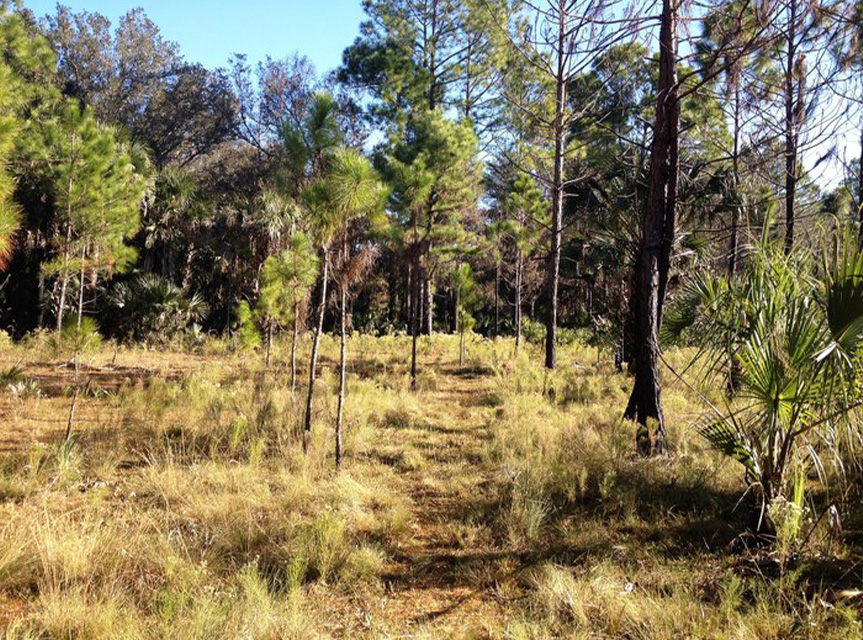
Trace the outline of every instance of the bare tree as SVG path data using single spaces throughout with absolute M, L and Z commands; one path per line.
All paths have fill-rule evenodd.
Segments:
M 548 0 L 543 3 L 525 3 L 526 10 L 508 29 L 511 61 L 508 82 L 504 95 L 517 136 L 528 139 L 537 157 L 534 171 L 502 151 L 502 155 L 518 165 L 519 169 L 534 176 L 548 194 L 550 207 L 549 238 L 546 273 L 546 292 L 547 296 L 545 366 L 554 369 L 557 359 L 556 348 L 561 255 L 564 227 L 563 216 L 567 190 L 583 177 L 567 174 L 567 161 L 584 142 L 571 140 L 571 131 L 581 120 L 597 118 L 599 89 L 585 96 L 577 105 L 568 99 L 568 88 L 591 67 L 609 48 L 631 36 L 639 23 L 624 15 L 620 4 L 614 0 L 589 0 L 583 3 L 572 0 Z M 554 96 L 550 105 L 546 95 Z

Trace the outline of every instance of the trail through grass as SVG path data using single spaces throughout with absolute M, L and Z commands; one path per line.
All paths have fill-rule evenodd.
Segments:
M 742 487 L 735 467 L 702 447 L 688 427 L 699 414 L 698 397 L 671 379 L 665 386 L 672 455 L 644 461 L 634 454 L 634 427 L 619 419 L 630 381 L 590 347 L 567 347 L 557 371 L 548 373 L 529 344 L 516 356 L 510 341 L 472 341 L 468 365 L 457 367 L 457 338 L 441 335 L 422 343 L 419 389 L 408 390 L 404 337 L 352 339 L 345 426 L 346 466 L 336 473 L 333 463 L 336 343 L 326 338 L 311 453 L 304 455 L 299 440 L 304 390 L 293 395 L 278 353 L 270 369 L 249 353 L 231 353 L 216 345 L 207 353 L 179 355 L 128 349 L 92 354 L 83 370 L 88 380 L 73 448 L 58 447 L 68 399 L 68 367 L 49 352 L 15 346 L 0 356 L 11 386 L 1 390 L 0 515 L 0 638 L 7 640 L 158 640 L 364 638 L 535 640 L 555 638 L 723 638 L 862 638 L 858 612 L 860 549 L 820 528 L 802 554 L 779 572 L 764 570 L 740 536 L 747 513 L 736 508 Z

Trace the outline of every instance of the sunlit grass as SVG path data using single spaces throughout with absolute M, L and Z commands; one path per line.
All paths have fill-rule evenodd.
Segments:
M 827 637 L 860 637 L 855 610 L 809 583 L 802 570 L 768 578 L 746 568 L 746 547 L 734 541 L 746 516 L 734 510 L 742 488 L 738 470 L 705 449 L 690 426 L 702 410 L 698 396 L 669 376 L 664 391 L 673 452 L 666 458 L 645 461 L 634 456 L 635 426 L 620 420 L 631 380 L 614 370 L 610 356 L 576 344 L 561 349 L 559 370 L 545 371 L 538 348 L 526 343 L 517 355 L 512 340 L 470 340 L 466 365 L 458 368 L 458 338 L 440 335 L 422 339 L 419 387 L 410 392 L 407 373 L 409 338 L 357 336 L 351 340 L 345 425 L 346 468 L 335 473 L 331 440 L 335 409 L 337 342 L 326 336 L 311 451 L 304 455 L 299 437 L 305 389 L 290 390 L 287 343 L 277 342 L 269 369 L 259 353 L 234 354 L 226 342 L 206 341 L 193 352 L 152 351 L 107 345 L 86 358 L 91 391 L 84 396 L 72 448 L 59 446 L 68 399 L 62 390 L 70 378 L 41 337 L 3 348 L 0 368 L 16 366 L 46 392 L 27 398 L 0 391 L 9 419 L 2 429 L 7 447 L 0 458 L 0 603 L 16 603 L 9 615 L 0 610 L 0 628 L 8 639 L 196 638 L 445 637 L 538 638 L 624 637 L 785 638 L 805 631 Z M 675 367 L 686 368 L 687 353 L 673 350 L 666 356 Z M 835 541 L 831 553 L 853 556 L 854 550 Z

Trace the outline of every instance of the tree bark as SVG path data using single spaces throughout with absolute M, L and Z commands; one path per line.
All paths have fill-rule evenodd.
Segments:
M 294 313 L 292 337 L 291 352 L 291 390 L 292 394 L 295 393 L 296 387 L 297 371 L 296 358 L 296 354 L 298 335 L 298 305 L 295 305 Z
M 565 50 L 566 42 L 567 2 L 560 0 L 558 4 L 558 23 L 555 115 L 553 128 L 554 146 L 554 161 L 552 190 L 551 223 L 551 248 L 548 267 L 548 294 L 549 298 L 546 325 L 546 349 L 545 366 L 550 369 L 554 369 L 556 365 L 556 333 L 561 247 L 562 214 L 563 206 L 563 171 L 565 138 L 564 113 L 567 93 L 566 62 L 568 56 Z
M 273 321 L 268 319 L 267 333 L 267 337 L 266 358 L 265 363 L 268 368 L 270 365 L 271 355 L 273 339 Z
M 794 242 L 795 202 L 797 179 L 797 125 L 796 120 L 794 72 L 796 51 L 797 0 L 791 0 L 789 4 L 790 13 L 785 75 L 785 204 L 786 224 L 784 246 L 784 251 L 787 256 L 792 251 Z
M 863 244 L 863 126 L 861 126 L 860 137 L 860 156 L 858 170 L 858 216 L 860 227 L 859 229 L 861 244 Z
M 414 303 L 414 278 L 413 257 L 408 262 L 406 271 L 404 320 L 408 331 L 412 331 L 412 325 L 414 313 L 413 311 Z
M 434 312 L 434 290 L 432 281 L 430 275 L 426 272 L 425 282 L 424 286 L 426 295 L 426 302 L 425 306 L 426 314 L 426 326 L 425 331 L 428 336 L 433 336 Z
M 421 285 L 420 266 L 420 256 L 419 247 L 414 247 L 414 256 L 413 281 L 412 286 L 414 303 L 412 308 L 411 323 L 411 334 L 412 338 L 411 351 L 410 383 L 411 389 L 416 389 L 417 373 L 417 354 L 418 338 L 420 330 L 420 305 L 416 303 L 419 301 Z
M 347 289 L 346 277 L 343 276 L 340 288 L 340 373 L 339 392 L 335 433 L 335 460 L 336 468 L 340 469 L 342 465 L 342 439 L 343 413 L 345 400 L 346 370 L 346 319 Z M 345 241 L 344 254 L 344 264 L 347 264 L 347 244 Z
M 500 272 L 500 261 L 496 259 L 495 268 L 495 303 L 494 301 L 495 309 L 494 332 L 495 339 L 499 336 L 499 321 L 500 317 L 499 308 Z
M 734 276 L 737 269 L 738 241 L 739 225 L 743 203 L 740 184 L 739 163 L 740 111 L 740 92 L 738 71 L 736 69 L 731 72 L 735 74 L 732 81 L 734 85 L 733 141 L 732 160 L 732 188 L 733 194 L 731 227 L 729 244 L 728 267 L 729 276 Z
M 72 232 L 71 223 L 67 223 L 66 245 L 64 250 L 62 274 L 60 280 L 60 289 L 57 312 L 56 323 L 56 329 L 58 333 L 61 331 L 63 321 L 69 277 L 69 270 L 68 266 L 69 256 L 69 246 L 71 242 L 71 234 Z
M 77 327 L 80 332 L 82 324 L 83 306 L 84 301 L 85 279 L 85 268 L 86 250 L 82 250 L 81 255 L 81 264 L 79 272 L 79 292 L 77 308 Z
M 185 261 L 182 282 L 182 287 L 187 290 L 188 290 L 191 285 L 192 281 L 194 263 L 194 259 L 196 251 L 194 241 L 191 241 L 188 247 L 186 260 Z
M 515 305 L 514 310 L 515 340 L 516 350 L 520 348 L 522 329 L 522 295 L 523 253 L 520 247 L 517 252 L 516 263 L 515 288 Z
M 308 389 L 304 423 L 303 444 L 304 451 L 308 451 L 311 441 L 312 418 L 318 353 L 326 306 L 328 271 L 329 254 L 328 247 L 323 247 L 321 294 L 320 298 L 318 316 L 316 324 L 309 364 L 309 385 Z
M 680 117 L 677 80 L 678 16 L 678 0 L 663 0 L 660 40 L 660 63 L 653 145 L 651 151 L 650 182 L 637 267 L 637 311 L 635 321 L 635 345 L 636 349 L 635 382 L 625 414 L 628 419 L 635 418 L 640 426 L 637 437 L 638 452 L 644 455 L 665 452 L 666 433 L 661 398 L 658 334 L 670 266 L 670 256 L 674 241 Z M 656 421 L 656 432 L 652 441 L 649 431 L 649 421 Z

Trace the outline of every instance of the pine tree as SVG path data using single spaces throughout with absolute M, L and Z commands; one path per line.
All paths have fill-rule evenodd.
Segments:
M 404 137 L 391 141 L 387 154 L 381 158 L 382 171 L 392 186 L 390 206 L 402 231 L 402 237 L 411 268 L 410 298 L 412 302 L 410 324 L 412 339 L 411 362 L 411 382 L 415 384 L 417 373 L 417 346 L 423 306 L 426 310 L 427 332 L 432 333 L 433 305 L 429 303 L 433 294 L 432 282 L 441 264 L 440 257 L 456 246 L 460 246 L 464 238 L 461 224 L 463 215 L 474 208 L 478 196 L 481 166 L 476 160 L 476 137 L 469 123 L 449 121 L 439 109 L 413 116 Z
M 99 124 L 88 110 L 81 110 L 75 101 L 66 101 L 56 116 L 42 126 L 42 159 L 47 166 L 54 192 L 58 233 L 56 238 L 58 257 L 42 266 L 45 273 L 58 276 L 59 290 L 56 305 L 57 330 L 62 327 L 69 284 L 73 273 L 78 273 L 78 315 L 82 315 L 86 275 L 91 277 L 93 286 L 98 277 L 124 271 L 135 259 L 135 251 L 125 243 L 139 228 L 140 204 L 146 187 L 131 156 L 117 141 L 115 131 Z
M 473 313 L 477 308 L 479 301 L 475 293 L 476 285 L 473 271 L 468 263 L 462 263 L 451 271 L 449 277 L 456 299 L 456 309 L 459 338 L 459 366 L 464 366 L 466 355 L 466 336 L 474 328 L 475 320 Z
M 12 197 L 14 186 L 14 182 L 8 167 L 15 140 L 16 120 L 14 115 L 15 97 L 12 93 L 12 74 L 10 68 L 0 59 L 0 268 L 5 268 L 11 255 L 13 238 L 20 222 L 20 212 Z
M 262 266 L 260 295 L 254 311 L 263 325 L 266 336 L 266 363 L 269 367 L 274 331 L 280 326 L 292 325 L 291 370 L 291 387 L 294 391 L 296 384 L 296 346 L 300 317 L 318 273 L 318 261 L 307 236 L 301 233 L 295 233 L 289 238 L 287 249 L 268 258 Z
M 323 313 L 326 302 L 326 283 L 329 276 L 328 266 L 335 252 L 335 276 L 339 290 L 340 332 L 340 374 L 339 397 L 336 424 L 336 465 L 340 467 L 342 459 L 342 422 L 345 397 L 347 309 L 349 290 L 362 272 L 350 260 L 349 227 L 361 218 L 373 216 L 383 209 L 385 191 L 369 161 L 355 150 L 341 148 L 334 151 L 328 158 L 323 175 L 306 189 L 303 198 L 313 224 L 317 244 L 321 247 L 323 256 L 321 303 L 313 343 L 304 428 L 304 445 L 307 450 L 311 440 L 312 419 L 315 385 L 315 361 L 323 323 Z
M 514 292 L 513 317 L 517 351 L 521 343 L 525 262 L 532 255 L 539 245 L 543 232 L 548 227 L 548 210 L 543 193 L 531 176 L 521 172 L 510 183 L 504 204 L 505 220 L 500 226 L 500 231 L 509 238 L 513 249 L 513 278 L 512 287 Z

